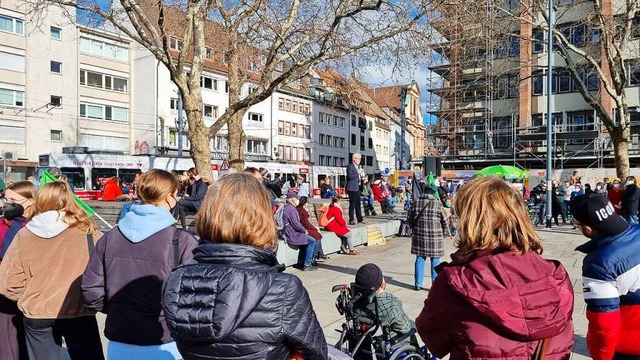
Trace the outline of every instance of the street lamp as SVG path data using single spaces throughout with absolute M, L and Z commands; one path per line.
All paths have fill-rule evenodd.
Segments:
M 552 47 L 553 41 L 553 29 L 554 15 L 553 2 L 552 0 L 548 0 L 548 25 L 547 72 L 547 101 L 546 152 L 547 166 L 546 177 L 547 188 L 546 197 L 547 201 L 546 210 L 546 228 L 551 228 L 552 208 L 552 173 L 553 169 L 552 164 L 552 127 L 553 123 L 552 110 L 552 89 L 553 51 Z

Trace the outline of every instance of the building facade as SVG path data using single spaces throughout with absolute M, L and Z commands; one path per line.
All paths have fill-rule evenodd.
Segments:
M 583 82 L 588 90 L 611 115 L 616 110 L 593 66 L 586 63 L 581 56 L 571 55 L 577 66 L 577 77 L 572 76 L 556 45 L 554 45 L 551 95 L 547 93 L 547 47 L 546 22 L 540 13 L 527 13 L 519 20 L 515 20 L 489 2 L 480 2 L 465 10 L 444 6 L 441 10 L 442 18 L 434 22 L 434 27 L 442 36 L 442 41 L 432 46 L 436 56 L 430 69 L 434 75 L 428 87 L 432 101 L 427 110 L 438 117 L 437 124 L 430 130 L 429 141 L 436 149 L 446 169 L 477 169 L 488 165 L 513 163 L 524 167 L 545 168 L 544 156 L 548 145 L 552 147 L 555 168 L 613 167 L 613 149 L 606 129 L 579 91 L 579 82 Z M 602 31 L 590 17 L 594 10 L 592 2 L 563 1 L 556 6 L 558 13 L 570 15 L 559 17 L 555 25 L 571 45 L 590 55 L 601 64 L 605 75 L 610 79 L 609 66 L 602 52 Z M 628 77 L 624 91 L 629 105 L 632 137 L 629 146 L 632 167 L 640 164 L 640 147 L 637 133 L 640 128 L 640 114 L 634 110 L 640 108 L 640 17 L 637 13 L 631 24 L 629 41 L 624 47 L 623 59 Z M 627 14 L 625 0 L 603 0 L 601 6 L 607 18 L 618 20 Z M 547 95 L 551 96 L 553 144 L 546 144 L 546 127 Z M 519 1 L 509 1 L 510 9 L 518 10 L 521 5 Z

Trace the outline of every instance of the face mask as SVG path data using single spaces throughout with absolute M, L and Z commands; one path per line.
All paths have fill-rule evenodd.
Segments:
M 25 210 L 23 206 L 21 204 L 17 203 L 8 203 L 4 205 L 3 212 L 3 217 L 8 220 L 12 220 L 18 217 L 23 215 Z
M 628 180 L 626 183 L 626 185 L 631 185 L 635 183 L 633 180 Z
M 602 187 L 600 186 L 596 186 L 596 190 L 601 190 Z
M 615 188 L 619 188 L 620 186 L 620 184 L 616 183 L 617 184 L 613 184 L 614 189 Z
M 445 207 L 450 207 L 451 205 L 451 203 L 449 202 L 445 202 Z

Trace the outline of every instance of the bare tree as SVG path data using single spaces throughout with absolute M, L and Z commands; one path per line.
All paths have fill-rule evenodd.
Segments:
M 553 29 L 554 48 L 564 61 L 561 65 L 569 72 L 586 103 L 591 107 L 608 132 L 614 150 L 614 161 L 618 178 L 624 178 L 628 175 L 630 165 L 629 158 L 630 124 L 629 103 L 626 92 L 630 79 L 629 68 L 629 61 L 638 57 L 631 40 L 640 36 L 640 30 L 637 23 L 638 7 L 638 0 L 596 0 L 592 2 L 574 2 L 557 4 L 555 8 L 555 23 Z M 510 12 L 510 18 L 529 23 L 546 31 L 548 29 L 549 17 L 546 0 L 532 0 L 520 7 L 520 13 Z M 595 76 L 599 83 L 598 90 L 586 81 L 587 75 Z
M 219 0 L 194 1 L 174 0 L 119 0 L 107 9 L 101 8 L 102 0 L 30 0 L 35 14 L 46 14 L 47 6 L 60 6 L 88 13 L 113 27 L 147 49 L 169 70 L 171 79 L 177 86 L 182 95 L 189 128 L 188 137 L 191 144 L 191 156 L 202 174 L 210 173 L 210 140 L 227 124 L 230 164 L 237 169 L 243 168 L 245 136 L 241 120 L 249 107 L 266 99 L 276 90 L 305 76 L 313 67 L 325 62 L 352 56 L 366 56 L 394 46 L 398 40 L 410 41 L 411 37 L 403 36 L 409 31 L 425 23 L 421 21 L 427 11 L 428 1 L 358 0 L 244 0 L 231 2 Z M 229 107 L 209 128 L 204 124 L 202 110 L 201 75 L 207 64 L 207 47 L 223 49 L 221 58 L 213 60 L 214 66 L 221 66 L 228 75 Z M 179 37 L 182 51 L 174 51 L 170 45 L 171 37 Z M 248 94 L 242 94 L 243 84 L 255 84 Z

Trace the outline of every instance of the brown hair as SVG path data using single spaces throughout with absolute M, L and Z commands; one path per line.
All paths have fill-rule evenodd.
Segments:
M 333 206 L 341 200 L 340 196 L 336 195 L 331 198 L 331 202 L 330 206 Z
M 520 194 L 503 180 L 496 177 L 483 177 L 471 181 L 459 190 L 454 199 L 454 207 L 459 215 L 459 238 L 456 243 L 457 248 L 465 252 L 470 252 L 480 250 L 491 250 L 506 251 L 516 248 L 521 254 L 530 250 L 542 253 L 542 245 L 527 214 L 526 206 Z
M 34 203 L 27 209 L 25 209 L 23 216 L 28 219 L 29 219 L 35 210 L 35 201 L 37 194 L 37 188 L 32 182 L 28 181 L 20 181 L 11 184 L 7 186 L 5 190 L 11 190 L 15 192 L 26 199 L 31 199 Z M 7 221 L 8 220 L 3 219 L 6 225 Z
M 227 175 L 209 187 L 197 216 L 197 232 L 202 238 L 221 243 L 231 243 L 249 245 L 264 249 L 276 247 L 277 238 L 269 194 L 264 186 L 249 173 L 242 172 Z
M 15 192 L 21 196 L 27 199 L 31 199 L 35 200 L 37 193 L 37 188 L 32 182 L 28 181 L 19 181 L 7 186 L 5 190 L 11 190 Z
M 176 192 L 180 184 L 174 175 L 167 171 L 159 169 L 152 169 L 140 175 L 138 180 L 137 195 L 143 203 L 157 205 L 165 200 L 167 196 Z
M 34 216 L 52 210 L 66 212 L 63 221 L 70 227 L 77 227 L 86 233 L 94 232 L 96 229 L 95 224 L 85 211 L 76 202 L 72 192 L 67 182 L 57 181 L 56 182 L 48 183 L 41 187 L 36 196 L 35 209 Z

